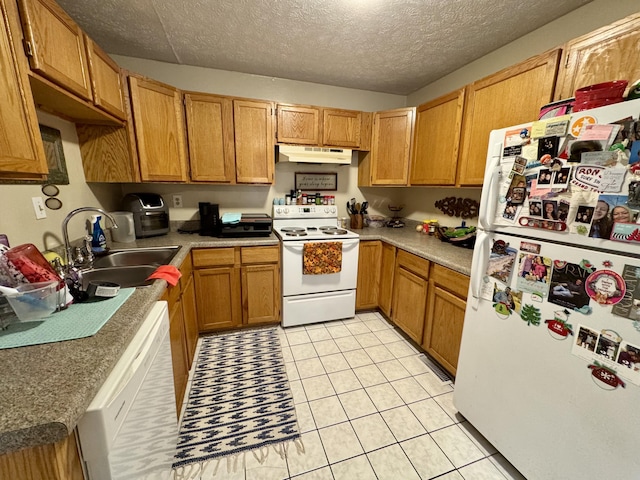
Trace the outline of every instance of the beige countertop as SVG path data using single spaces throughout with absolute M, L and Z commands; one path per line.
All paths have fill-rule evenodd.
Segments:
M 0 455 L 23 448 L 52 443 L 65 439 L 71 432 L 135 334 L 153 304 L 160 298 L 166 287 L 165 280 L 156 280 L 153 285 L 137 289 L 96 334 L 88 338 L 17 348 L 0 350 Z M 411 227 L 401 229 L 381 228 L 365 228 L 357 231 L 363 240 L 382 240 L 415 254 L 467 275 L 470 271 L 472 251 L 441 242 L 433 237 L 418 233 Z M 231 246 L 254 246 L 279 244 L 276 236 L 241 239 L 224 239 L 172 232 L 168 235 L 139 240 L 129 244 L 113 244 L 111 248 L 126 248 L 173 245 L 182 246 L 172 261 L 172 265 L 179 266 L 192 248 L 207 248 Z

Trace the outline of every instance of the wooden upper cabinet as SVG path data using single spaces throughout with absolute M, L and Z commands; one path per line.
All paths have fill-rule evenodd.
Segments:
M 146 78 L 130 75 L 129 80 L 133 119 L 142 181 L 157 182 L 187 182 L 187 158 L 185 140 L 182 100 L 181 92 L 174 87 Z
M 31 99 L 31 95 L 27 72 L 28 67 L 24 58 L 16 56 L 16 49 L 19 45 L 19 37 L 13 36 L 20 28 L 15 3 L 10 0 L 0 0 L 0 10 L 2 25 L 0 33 L 0 103 L 0 177 L 27 177 L 38 178 L 49 172 L 41 138 L 34 104 Z
M 640 78 L 640 63 L 635 60 L 640 49 L 640 13 L 638 13 L 570 41 L 564 46 L 555 97 L 557 100 L 575 96 L 575 90 L 590 85 L 615 80 L 628 80 L 630 84 Z
M 553 99 L 554 87 L 560 54 L 560 50 L 556 49 L 532 58 L 468 85 L 464 105 L 462 143 L 457 182 L 459 186 L 481 186 L 483 182 L 489 135 L 492 130 L 531 121 L 537 118 L 541 107 Z
M 411 170 L 410 181 L 411 185 L 455 185 L 465 90 L 463 88 L 421 105 L 417 108 L 416 116 L 413 153 L 411 163 Z
M 320 108 L 296 105 L 277 104 L 277 143 L 311 145 L 319 145 L 320 139 L 319 134 Z
M 31 69 L 85 100 L 92 100 L 91 88 L 84 36 L 79 26 L 52 0 L 19 0 L 25 39 L 25 48 L 30 61 Z
M 274 106 L 273 102 L 254 100 L 233 99 L 234 111 L 235 150 L 236 156 L 236 179 L 238 183 L 272 184 L 274 175 L 274 156 L 275 150 L 274 141 L 275 137 Z
M 210 182 L 232 184 L 236 182 L 235 165 L 235 154 L 233 120 L 233 100 L 227 97 L 189 92 L 184 94 L 190 169 L 191 180 L 195 182 Z
M 407 185 L 414 122 L 415 108 L 403 108 L 374 113 L 370 174 L 370 185 Z
M 332 146 L 356 149 L 360 148 L 361 144 L 362 112 L 357 111 L 333 109 L 323 109 L 322 114 L 323 114 L 322 143 L 325 146 Z
M 96 106 L 120 119 L 125 120 L 126 116 L 124 101 L 123 87 L 121 81 L 122 77 L 119 66 L 95 43 L 85 34 L 85 41 L 94 102 Z

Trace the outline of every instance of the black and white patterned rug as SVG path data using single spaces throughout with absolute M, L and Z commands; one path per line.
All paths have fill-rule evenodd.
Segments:
M 220 334 L 203 337 L 185 410 L 180 428 L 174 466 L 178 477 L 183 476 L 185 467 L 195 465 L 200 468 L 211 459 L 231 458 L 237 461 L 238 455 L 255 449 L 262 450 L 261 457 L 265 456 L 264 447 L 272 447 L 281 456 L 286 455 L 289 442 L 300 438 L 292 394 L 289 385 L 277 331 L 275 327 Z

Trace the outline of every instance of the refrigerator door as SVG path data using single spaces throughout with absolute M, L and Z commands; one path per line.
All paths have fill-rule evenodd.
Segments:
M 523 124 L 491 132 L 484 186 L 482 194 L 479 223 L 480 228 L 553 241 L 626 253 L 630 252 L 640 255 L 640 226 L 633 222 L 640 222 L 640 178 L 626 163 L 634 160 L 634 144 L 640 145 L 640 138 L 627 145 L 627 150 L 614 162 L 605 163 L 601 158 L 590 157 L 580 162 L 562 160 L 562 164 L 554 167 L 539 161 L 542 139 L 519 138 L 518 132 L 531 132 L 532 124 Z M 637 118 L 640 111 L 640 99 L 573 114 L 567 124 L 568 134 L 558 140 L 557 152 L 560 157 L 566 145 L 574 145 L 579 126 L 587 124 L 601 125 L 629 118 Z M 636 138 L 638 125 L 628 122 L 624 133 L 630 135 L 627 140 Z M 627 219 L 614 218 L 614 206 L 621 210 L 631 211 Z M 606 208 L 603 220 L 596 220 Z
M 635 443 L 640 423 L 640 299 L 640 259 L 480 231 L 477 241 L 478 249 L 474 259 L 454 394 L 454 405 L 525 477 L 532 480 L 632 478 L 640 471 L 640 460 Z

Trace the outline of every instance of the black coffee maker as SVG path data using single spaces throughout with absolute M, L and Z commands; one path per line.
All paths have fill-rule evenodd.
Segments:
M 200 236 L 210 236 L 215 237 L 219 236 L 221 229 L 221 223 L 219 213 L 219 205 L 206 202 L 199 202 L 200 226 Z

